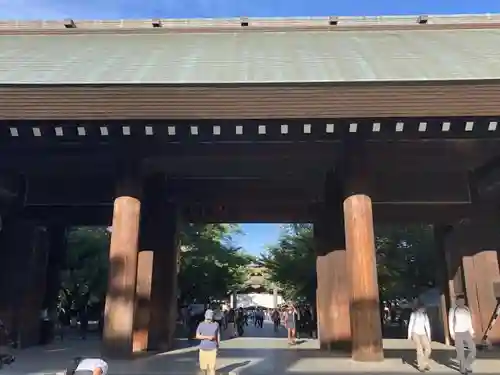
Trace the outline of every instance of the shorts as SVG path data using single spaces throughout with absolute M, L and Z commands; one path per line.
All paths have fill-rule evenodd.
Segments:
M 216 365 L 217 351 L 218 350 L 204 350 L 200 349 L 199 352 L 199 361 L 200 369 L 203 370 L 215 370 Z

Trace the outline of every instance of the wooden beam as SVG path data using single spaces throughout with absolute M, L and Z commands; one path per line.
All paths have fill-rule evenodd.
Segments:
M 113 210 L 112 204 L 107 205 L 91 206 L 26 206 L 23 210 L 23 214 L 26 217 L 42 224 L 56 220 L 68 226 L 107 226 L 111 225 Z

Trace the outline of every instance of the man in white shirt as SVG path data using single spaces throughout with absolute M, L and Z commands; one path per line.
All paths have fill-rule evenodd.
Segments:
M 67 375 L 108 375 L 108 364 L 103 360 L 99 358 L 74 358 L 75 365 L 73 370 L 67 371 Z
M 451 309 L 449 315 L 449 329 L 451 338 L 455 341 L 457 356 L 460 366 L 460 374 L 466 374 L 472 372 L 472 365 L 476 355 L 476 346 L 473 338 L 475 333 L 473 328 L 471 312 L 465 303 L 465 300 L 463 296 L 458 296 L 456 300 L 456 307 Z M 467 346 L 469 352 L 466 358 L 465 354 L 465 346 Z
M 431 351 L 431 330 L 429 318 L 424 305 L 420 304 L 411 314 L 408 326 L 408 339 L 414 341 L 416 345 L 417 355 L 417 363 L 419 371 L 423 372 L 431 370 L 429 362 Z

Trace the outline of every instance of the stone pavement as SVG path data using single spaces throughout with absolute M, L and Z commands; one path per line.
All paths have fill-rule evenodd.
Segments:
M 340 374 L 403 374 L 418 373 L 412 364 L 415 354 L 411 343 L 405 340 L 387 340 L 383 343 L 386 350 L 386 360 L 381 363 L 355 363 L 348 357 L 340 353 L 326 353 L 318 350 L 316 340 L 303 340 L 295 347 L 288 347 L 284 330 L 275 335 L 271 323 L 266 323 L 263 329 L 248 327 L 244 336 L 240 338 L 223 340 L 219 354 L 218 363 L 219 373 L 225 374 L 256 375 L 281 375 L 285 374 L 306 375 L 319 375 L 331 373 Z M 75 356 L 94 356 L 99 354 L 99 344 L 97 340 L 82 341 L 73 340 L 40 348 L 40 347 L 24 350 L 17 353 L 17 363 L 0 371 L 0 375 L 24 375 L 61 374 L 67 363 Z M 197 349 L 189 346 L 186 341 L 179 340 L 180 349 L 127 361 L 110 361 L 110 375 L 197 375 Z M 447 374 L 458 374 L 453 368 L 454 350 L 441 344 L 434 344 L 432 373 Z M 500 372 L 500 354 L 480 352 L 475 368 L 475 374 L 495 374 Z

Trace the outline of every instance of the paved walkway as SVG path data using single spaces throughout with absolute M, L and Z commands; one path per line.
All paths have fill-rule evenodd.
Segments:
M 281 375 L 285 374 L 306 375 L 319 375 L 331 373 L 340 374 L 409 374 L 418 372 L 410 365 L 414 357 L 414 351 L 410 342 L 403 340 L 387 340 L 383 343 L 386 350 L 386 360 L 381 363 L 356 363 L 344 355 L 318 351 L 316 340 L 305 340 L 295 347 L 288 347 L 284 330 L 275 335 L 271 323 L 266 323 L 263 329 L 248 327 L 244 337 L 224 340 L 221 346 L 218 364 L 221 374 L 261 375 Z M 17 354 L 17 362 L 11 367 L 7 367 L 0 371 L 0 375 L 22 375 L 61 374 L 65 366 L 74 356 L 81 355 L 87 356 L 98 355 L 99 343 L 94 340 L 85 341 L 72 340 L 42 348 L 39 347 L 21 351 Z M 195 347 L 189 347 L 181 339 L 180 344 L 185 348 L 129 361 L 110 361 L 110 375 L 193 375 L 197 374 L 197 351 Z M 458 374 L 447 366 L 453 367 L 454 350 L 439 344 L 435 344 L 433 357 L 437 360 L 433 364 L 432 373 L 447 374 Z M 499 374 L 500 364 L 500 356 L 497 352 L 495 356 L 490 353 L 480 353 L 480 357 L 475 364 L 475 374 Z

